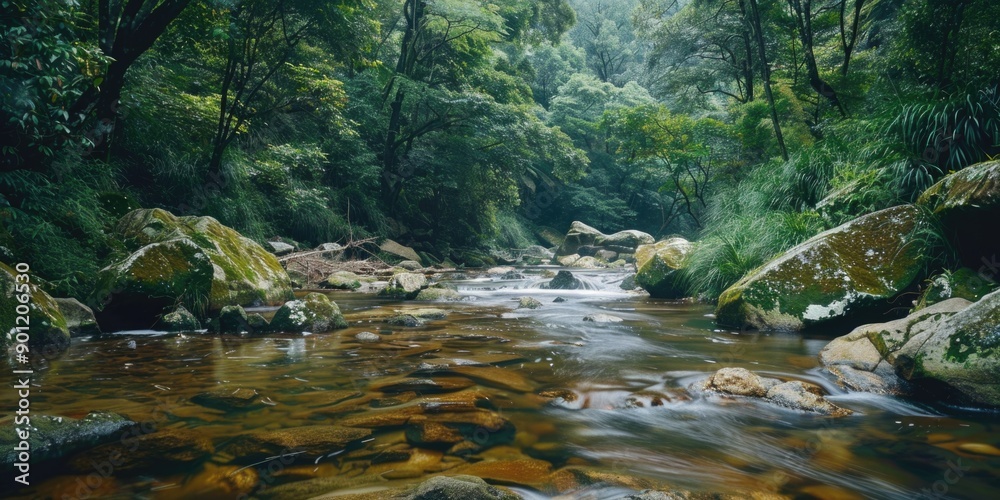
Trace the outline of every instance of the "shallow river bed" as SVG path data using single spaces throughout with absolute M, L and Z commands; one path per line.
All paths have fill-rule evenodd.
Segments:
M 997 415 L 921 405 L 886 396 L 843 392 L 817 366 L 816 354 L 839 331 L 806 335 L 742 333 L 717 329 L 709 306 L 655 300 L 617 288 L 623 275 L 605 271 L 573 271 L 588 284 L 588 290 L 544 290 L 546 269 L 530 269 L 523 280 L 453 278 L 465 300 L 457 302 L 397 302 L 349 292 L 331 293 L 351 325 L 332 334 L 246 338 L 135 332 L 74 341 L 68 352 L 34 382 L 31 413 L 80 417 L 97 410 L 119 413 L 173 439 L 127 449 L 125 464 L 96 481 L 102 451 L 40 466 L 31 487 L 16 493 L 22 498 L 80 497 L 80 491 L 102 498 L 304 498 L 334 492 L 369 491 L 406 486 L 435 474 L 472 474 L 531 498 L 618 498 L 645 488 L 828 499 L 993 498 L 1000 487 L 1000 458 L 987 453 L 1000 444 Z M 817 416 L 749 400 L 709 395 L 689 389 L 709 374 L 724 366 L 740 366 L 771 377 L 809 381 L 824 387 L 833 402 L 856 413 L 842 418 Z M 255 390 L 243 408 L 222 405 L 203 394 L 219 391 Z M 387 317 L 421 308 L 438 308 L 446 314 L 424 312 L 423 326 L 391 326 Z M 542 304 L 538 309 L 515 309 L 521 296 L 532 296 Z M 621 323 L 583 321 L 596 312 L 621 317 Z M 360 342 L 355 336 L 362 331 L 380 335 L 379 342 Z M 308 427 L 316 432 L 290 437 L 280 432 Z M 348 429 L 331 437 L 319 429 Z

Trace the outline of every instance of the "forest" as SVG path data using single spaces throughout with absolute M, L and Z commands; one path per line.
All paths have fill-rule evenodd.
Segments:
M 437 261 L 475 266 L 491 263 L 490 250 L 527 247 L 579 220 L 608 232 L 634 228 L 658 236 L 681 235 L 704 244 L 694 261 L 689 293 L 710 299 L 769 258 L 819 232 L 857 216 L 908 201 L 948 173 L 1000 154 L 997 29 L 1000 7 L 993 1 L 818 0 L 550 0 L 540 1 L 222 0 L 4 1 L 0 199 L 5 261 L 29 258 L 55 293 L 86 295 L 96 272 L 116 250 L 105 229 L 132 207 L 161 207 L 180 214 L 209 215 L 258 241 L 282 239 L 305 246 L 375 236 L 396 238 Z M 837 203 L 816 205 L 831 192 L 841 192 Z
M 1000 476 L 1000 231 L 1000 1 L 973 0 L 0 0 L 0 461 L 6 471 L 0 496 L 13 498 L 292 499 L 781 499 L 794 500 L 991 498 Z

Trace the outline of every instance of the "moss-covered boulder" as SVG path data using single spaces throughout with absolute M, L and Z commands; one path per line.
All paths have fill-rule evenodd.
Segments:
M 361 278 L 355 273 L 348 271 L 336 271 L 319 284 L 325 288 L 348 290 L 355 290 L 361 287 Z
M 649 234 L 635 230 L 626 230 L 607 235 L 592 227 L 579 221 L 573 221 L 555 256 L 564 256 L 579 253 L 585 256 L 585 252 L 580 251 L 581 247 L 598 247 L 616 252 L 631 252 L 640 245 L 653 243 L 655 239 Z
M 17 342 L 17 327 L 27 327 L 27 332 L 29 346 L 35 350 L 43 349 L 61 352 L 69 346 L 70 333 L 66 321 L 55 300 L 35 284 L 31 282 L 35 277 L 29 273 L 19 273 L 4 263 L 0 263 L 0 330 L 0 348 L 5 348 L 13 343 Z M 27 324 L 16 318 L 23 317 L 18 312 L 19 306 L 26 311 Z
M 224 306 L 220 312 L 219 317 L 219 333 L 239 334 L 250 331 L 249 320 L 248 315 L 244 308 L 240 306 Z
M 392 298 L 401 299 L 414 299 L 418 295 L 420 291 L 428 286 L 427 278 L 422 274 L 416 273 L 403 272 L 394 275 L 389 281 L 387 287 L 380 292 L 379 295 Z
M 99 283 L 94 294 L 94 303 L 106 304 L 98 317 L 99 322 L 115 323 L 115 327 L 148 327 L 165 306 L 180 302 L 197 315 L 217 311 L 227 305 L 278 304 L 292 298 L 290 279 L 275 257 L 256 243 L 210 217 L 179 217 L 160 209 L 140 209 L 127 214 L 118 223 L 115 233 L 132 253 L 128 257 L 105 268 L 99 274 Z
M 783 330 L 797 330 L 838 320 L 860 324 L 870 315 L 884 312 L 893 306 L 887 302 L 916 281 L 927 258 L 920 234 L 927 225 L 922 210 L 910 204 L 872 213 L 820 234 L 797 246 L 748 275 L 720 296 L 716 313 L 718 324 L 729 327 Z
M 1000 208 L 1000 161 L 990 161 L 971 166 L 947 176 L 927 190 L 920 196 L 918 203 L 929 207 L 936 213 L 946 213 L 955 209 L 974 208 L 987 210 Z
M 64 317 L 68 328 L 72 337 L 93 335 L 101 333 L 97 323 L 96 318 L 92 309 L 86 305 L 73 298 L 53 298 Z
M 974 302 L 980 299 L 995 289 L 998 285 L 981 274 L 969 268 L 962 268 L 955 271 L 947 271 L 934 276 L 927 281 L 926 287 L 916 302 L 913 311 L 917 311 L 945 300 L 958 297 Z
M 959 257 L 964 265 L 996 275 L 995 256 L 1000 254 L 1000 232 L 984 229 L 984 221 L 996 220 L 1000 215 L 1000 161 L 990 161 L 970 166 L 947 176 L 927 190 L 918 198 L 918 203 L 932 210 L 940 219 L 948 237 L 954 242 Z M 992 257 L 992 261 L 984 262 Z
M 678 281 L 679 271 L 683 266 L 693 247 L 691 243 L 683 238 L 676 237 L 664 240 L 651 244 L 640 245 L 636 250 L 635 255 L 637 271 L 634 282 L 649 293 L 651 297 L 672 299 L 684 297 L 685 291 Z
M 91 412 L 79 419 L 61 416 L 39 415 L 31 415 L 31 432 L 28 441 L 30 447 L 32 464 L 36 464 L 64 457 L 83 450 L 122 439 L 122 434 L 137 423 L 118 414 L 105 412 Z M 16 427 L 12 418 L 0 426 L 0 463 L 9 467 L 18 460 L 15 448 L 18 444 Z
M 562 256 L 571 255 L 577 253 L 579 248 L 583 246 L 590 246 L 594 245 L 598 237 L 606 236 L 602 232 L 590 226 L 579 221 L 573 221 L 556 254 L 558 256 Z
M 270 330 L 278 332 L 301 332 L 322 333 L 344 328 L 348 326 L 336 303 L 332 302 L 324 295 L 317 293 L 310 293 L 302 299 L 290 301 L 281 306 L 276 312 L 270 323 Z
M 944 320 L 935 328 L 928 328 L 918 333 L 910 332 L 909 338 L 897 349 L 891 352 L 893 346 L 885 342 L 875 342 L 883 357 L 894 356 L 893 364 L 897 373 L 907 380 L 933 388 L 948 387 L 940 396 L 953 399 L 960 403 L 967 402 L 993 407 L 1000 407 L 1000 291 L 996 291 Z
M 160 323 L 160 327 L 167 331 L 174 332 L 189 332 L 201 329 L 201 325 L 198 319 L 181 304 L 175 310 L 162 316 Z

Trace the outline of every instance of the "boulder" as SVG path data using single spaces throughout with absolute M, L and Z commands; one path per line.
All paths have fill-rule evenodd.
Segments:
M 309 293 L 303 299 L 290 301 L 281 306 L 276 312 L 270 324 L 270 330 L 278 332 L 299 332 L 324 333 L 348 326 L 336 303 L 329 300 L 326 296 L 319 293 Z
M 277 256 L 281 256 L 289 254 L 295 251 L 295 246 L 279 241 L 268 241 L 267 244 L 271 252 L 272 253 Z
M 545 288 L 552 289 L 556 289 L 571 290 L 584 288 L 584 284 L 569 271 L 562 270 L 558 272 L 556 276 L 548 283 L 544 285 Z
M 822 389 L 815 385 L 799 381 L 783 382 L 777 379 L 760 376 L 744 368 L 722 368 L 701 383 L 701 389 L 724 394 L 761 399 L 769 403 L 792 409 L 839 417 L 851 415 L 853 411 L 836 406 L 824 397 Z
M 386 239 L 380 246 L 380 249 L 385 252 L 411 261 L 422 262 L 420 257 L 414 249 L 400 244 L 390 239 Z
M 160 321 L 160 327 L 166 331 L 175 332 L 188 332 L 201 329 L 201 324 L 195 316 L 182 305 L 179 305 L 175 310 L 167 314 L 163 315 Z
M 545 262 L 549 262 L 554 257 L 554 253 L 550 251 L 546 248 L 539 245 L 531 245 L 523 250 L 521 253 L 521 260 L 523 264 L 530 265 L 539 265 Z
M 555 257 L 556 263 L 565 267 L 571 267 L 582 257 L 578 254 L 572 254 L 570 255 Z
M 679 270 L 683 268 L 685 261 L 692 251 L 693 245 L 683 238 L 674 237 L 651 244 L 640 245 L 636 250 L 635 255 L 637 272 L 635 278 L 635 284 L 647 291 L 651 297 L 673 299 L 685 297 L 686 292 L 679 279 Z
M 73 298 L 54 298 L 55 301 L 66 322 L 67 326 L 72 337 L 93 335 L 101 333 L 96 320 L 93 310 L 77 300 Z
M 428 286 L 427 278 L 422 274 L 405 272 L 394 275 L 389 281 L 387 287 L 380 292 L 379 295 L 398 299 L 414 299 L 418 295 L 420 291 Z
M 415 300 L 428 301 L 454 301 L 459 300 L 462 298 L 456 290 L 440 285 L 434 285 L 425 289 L 421 290 L 415 298 Z
M 30 447 L 32 465 L 68 456 L 74 453 L 120 439 L 123 432 L 136 425 L 135 422 L 115 413 L 99 412 L 91 412 L 79 419 L 46 415 L 31 415 L 31 432 L 28 442 Z M 15 439 L 17 435 L 13 418 L 0 427 L 0 461 L 5 467 L 13 469 L 12 464 L 17 461 L 15 447 L 18 443 Z
M 969 268 L 961 268 L 954 272 L 948 271 L 937 275 L 929 279 L 926 287 L 916 302 L 913 311 L 916 311 L 951 298 L 963 298 L 972 302 L 977 301 L 995 289 L 997 285 L 987 277 Z
M 424 326 L 425 321 L 410 314 L 398 314 L 387 318 L 386 323 L 393 326 L 414 327 Z
M 329 242 L 327 243 L 323 243 L 316 247 L 316 250 L 321 251 L 327 253 L 323 255 L 331 254 L 336 252 L 338 253 L 344 250 L 344 247 L 338 243 Z
M 400 267 L 409 271 L 416 271 L 422 269 L 423 265 L 419 261 L 411 260 L 405 260 L 396 265 Z
M 836 320 L 846 320 L 858 324 L 868 316 L 886 312 L 893 306 L 888 302 L 916 281 L 927 257 L 918 234 L 927 226 L 919 207 L 904 205 L 869 214 L 836 228 L 824 232 L 793 248 L 748 275 L 720 295 L 716 312 L 718 323 L 723 326 L 794 331 Z
M 936 303 L 913 313 L 907 317 L 885 323 L 862 325 L 846 335 L 833 340 L 820 352 L 819 358 L 824 367 L 837 378 L 841 385 L 853 390 L 885 394 L 908 394 L 913 390 L 906 381 L 897 375 L 894 364 L 898 350 L 915 336 L 923 337 L 925 333 L 940 329 L 945 321 L 956 313 L 968 307 L 971 303 L 965 299 L 955 298 Z
M 221 333 L 239 334 L 250 330 L 248 316 L 245 310 L 240 306 L 226 306 L 221 310 L 219 318 L 219 329 Z
M 585 256 L 587 257 L 582 257 L 573 262 L 572 267 L 580 268 L 585 269 L 599 269 L 608 267 L 606 263 L 592 256 Z
M 361 278 L 355 273 L 348 271 L 336 271 L 319 284 L 325 288 L 348 290 L 355 290 L 361 287 Z
M 604 261 L 611 262 L 615 261 L 618 257 L 618 253 L 614 251 L 605 249 L 600 249 L 595 253 L 594 257 Z
M 106 331 L 122 328 L 148 328 L 163 311 L 165 307 L 180 303 L 197 315 L 218 311 L 226 305 L 277 304 L 292 298 L 290 278 L 275 256 L 256 243 L 210 217 L 179 217 L 160 209 L 140 209 L 125 215 L 117 224 L 115 234 L 132 253 L 128 257 L 101 270 L 92 303 L 105 304 L 98 314 L 98 320 Z
M 597 238 L 605 236 L 602 232 L 579 221 L 573 221 L 556 254 L 558 256 L 563 256 L 576 254 L 581 246 L 595 245 Z
M 938 214 L 946 214 L 953 211 L 965 209 L 986 210 L 993 210 L 1000 209 L 1000 160 L 994 160 L 970 166 L 947 176 L 925 191 L 918 199 L 918 203 L 928 207 Z
M 116 457 L 114 473 L 160 472 L 187 467 L 211 456 L 214 450 L 211 439 L 201 433 L 184 428 L 165 428 L 152 433 L 134 432 L 133 436 L 120 435 L 118 439 L 106 444 L 83 451 L 70 459 L 67 464 L 68 471 L 80 473 L 92 473 L 95 469 L 95 464 L 105 463 L 111 457 Z M 147 428 L 143 426 L 140 430 Z
M 918 331 L 912 329 L 904 343 L 895 350 L 893 343 L 875 338 L 874 342 L 882 355 L 893 363 L 897 373 L 907 380 L 929 388 L 946 387 L 940 394 L 959 403 L 965 402 L 992 407 L 1000 407 L 1000 291 L 996 291 L 942 321 L 936 327 Z
M 944 178 L 924 192 L 918 200 L 918 204 L 925 206 L 939 216 L 946 233 L 952 241 L 962 242 L 955 247 L 959 257 L 964 265 L 977 269 L 985 263 L 991 275 L 996 275 L 995 258 L 1000 252 L 1000 232 L 983 230 L 983 220 L 996 220 L 1000 215 L 1000 160 L 992 160 L 967 167 Z M 983 260 L 992 258 L 988 263 Z
M 70 345 L 70 333 L 67 322 L 56 301 L 38 286 L 31 282 L 34 278 L 30 273 L 26 274 L 19 273 L 4 263 L 0 263 L 0 330 L 0 349 L 4 349 L 17 341 L 17 326 L 27 326 L 28 346 L 34 351 L 42 349 L 61 352 Z M 19 306 L 26 306 L 28 315 L 22 316 L 17 310 Z M 25 317 L 28 324 L 18 318 Z
M 654 237 L 647 233 L 636 230 L 623 230 L 610 235 L 601 235 L 596 240 L 596 244 L 601 247 L 608 249 L 612 249 L 619 248 L 635 250 L 641 245 L 652 244 L 656 241 Z

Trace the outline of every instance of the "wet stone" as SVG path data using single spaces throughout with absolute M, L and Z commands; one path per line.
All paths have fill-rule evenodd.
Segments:
M 350 447 L 361 446 L 361 441 L 371 437 L 371 430 L 354 427 L 343 427 L 328 425 L 311 425 L 271 431 L 260 431 L 238 436 L 225 445 L 223 451 L 235 457 L 238 462 L 252 462 L 262 458 L 286 454 L 291 450 L 309 457 L 314 457 L 344 450 Z
M 520 297 L 517 309 L 536 309 L 542 306 L 542 305 L 538 300 L 531 297 Z
M 69 470 L 82 473 L 93 472 L 95 463 L 102 463 L 116 456 L 115 472 L 156 471 L 187 466 L 191 463 L 208 458 L 214 450 L 211 441 L 207 436 L 188 429 L 166 429 L 150 434 L 133 433 L 129 436 L 78 454 L 68 461 Z
M 424 325 L 424 320 L 416 317 L 410 314 L 401 314 L 390 317 L 386 321 L 387 323 L 394 326 L 413 327 L 418 327 Z
M 364 343 L 376 343 L 381 341 L 381 337 L 377 334 L 370 332 L 364 331 L 366 332 L 360 332 L 353 337 L 359 342 Z
M 259 405 L 259 394 L 255 389 L 242 387 L 230 387 L 220 386 L 210 391 L 199 394 L 192 398 L 193 402 L 202 406 L 229 411 L 232 410 L 243 410 Z
M 435 377 L 433 378 L 408 378 L 385 381 L 373 385 L 371 389 L 386 393 L 414 391 L 420 393 L 435 393 L 456 391 L 473 386 L 475 382 L 463 377 Z
M 624 321 L 621 317 L 603 313 L 594 314 L 588 315 L 583 318 L 583 321 L 589 322 L 600 323 L 620 323 Z

